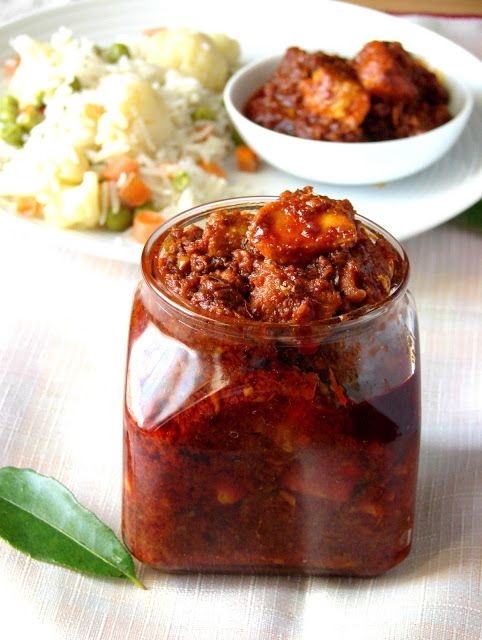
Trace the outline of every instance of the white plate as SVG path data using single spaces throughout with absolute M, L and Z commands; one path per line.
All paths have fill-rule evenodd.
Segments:
M 433 32 L 401 19 L 353 5 L 324 0 L 297 0 L 294 8 L 284 15 L 281 3 L 246 0 L 240 6 L 223 0 L 171 2 L 155 0 L 94 0 L 51 9 L 7 24 L 0 28 L 0 59 L 5 59 L 11 52 L 8 45 L 10 39 L 20 33 L 28 33 L 37 39 L 46 39 L 60 26 L 71 27 L 76 35 L 84 35 L 97 42 L 110 42 L 115 35 L 139 32 L 145 28 L 163 25 L 185 25 L 208 32 L 222 31 L 240 40 L 244 62 L 282 52 L 290 45 L 298 45 L 308 49 L 326 49 L 350 55 L 371 39 L 398 40 L 411 50 L 443 57 L 446 71 L 462 80 L 473 92 L 475 100 L 474 112 L 462 137 L 446 156 L 426 170 L 408 178 L 384 185 L 351 187 L 322 184 L 314 184 L 318 192 L 333 197 L 350 199 L 359 213 L 374 220 L 402 240 L 438 225 L 461 212 L 482 197 L 482 63 L 462 48 Z M 127 238 L 99 231 L 87 232 L 60 231 L 10 215 L 2 214 L 2 223 L 22 224 L 25 230 L 42 231 L 43 237 L 97 255 L 133 262 L 139 261 L 141 247 Z M 304 184 L 302 180 L 265 166 L 256 175 L 229 173 L 238 190 L 241 184 L 245 195 L 274 195 L 287 188 L 292 189 Z M 273 8 L 277 6 L 280 14 L 273 20 Z

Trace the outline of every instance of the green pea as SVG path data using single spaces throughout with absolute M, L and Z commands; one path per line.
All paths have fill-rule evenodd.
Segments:
M 16 120 L 17 115 L 17 111 L 11 109 L 5 108 L 0 108 L 0 122 L 6 123 L 9 122 L 14 123 Z
M 19 106 L 18 100 L 13 96 L 9 95 L 5 95 L 0 97 L 0 107 L 2 108 L 7 107 L 5 108 L 10 108 L 18 110 Z
M 94 45 L 93 48 L 94 53 L 98 56 L 101 57 L 105 56 L 104 55 L 104 49 L 98 45 Z
M 149 210 L 153 210 L 154 208 L 154 204 L 152 200 L 149 200 L 142 205 L 140 206 L 134 207 L 134 213 L 137 213 L 138 211 Z
M 204 120 L 208 120 L 215 121 L 217 118 L 215 113 L 212 109 L 207 106 L 199 105 L 194 111 L 192 115 L 192 120 L 195 121 Z
M 34 106 L 38 108 L 46 106 L 45 105 L 44 99 L 45 97 L 45 92 L 43 91 L 38 91 L 35 96 L 34 101 Z
M 236 146 L 244 145 L 246 143 L 245 142 L 237 130 L 238 129 L 232 128 L 231 135 L 231 137 L 233 141 Z
M 37 109 L 35 109 L 32 105 L 27 108 L 21 112 L 17 119 L 17 123 L 21 125 L 25 131 L 29 132 L 44 119 L 43 114 Z
M 188 173 L 184 171 L 180 171 L 173 176 L 172 180 L 172 184 L 175 190 L 179 192 L 184 191 L 188 187 L 191 182 L 191 179 Z
M 4 122 L 1 127 L 0 132 L 0 136 L 7 144 L 18 147 L 22 147 L 24 143 L 24 130 L 22 126 L 16 122 Z
M 70 83 L 69 82 L 69 87 L 71 88 L 73 92 L 79 92 L 81 89 L 82 88 L 81 83 L 78 77 L 76 76 L 74 76 L 74 77 Z
M 105 223 L 105 227 L 111 231 L 123 231 L 132 225 L 133 217 L 133 212 L 129 209 L 125 207 L 120 207 L 117 213 L 110 209 L 107 212 Z
M 115 63 L 123 56 L 130 57 L 130 53 L 129 49 L 125 44 L 121 43 L 114 43 L 104 50 L 104 54 L 106 59 L 109 63 Z
M 0 96 L 0 122 L 14 122 L 17 116 L 19 108 L 19 104 L 16 98 L 10 95 Z

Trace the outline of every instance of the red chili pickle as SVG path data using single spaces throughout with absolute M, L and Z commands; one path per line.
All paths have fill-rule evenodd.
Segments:
M 400 563 L 410 551 L 414 514 L 420 426 L 420 384 L 417 321 L 412 299 L 407 291 L 408 261 L 400 245 L 380 227 L 356 214 L 348 201 L 334 201 L 304 189 L 277 198 L 235 199 L 200 207 L 177 217 L 154 234 L 145 247 L 142 260 L 143 279 L 135 295 L 130 329 L 125 398 L 123 533 L 127 546 L 140 561 L 165 571 L 190 571 L 375 576 Z

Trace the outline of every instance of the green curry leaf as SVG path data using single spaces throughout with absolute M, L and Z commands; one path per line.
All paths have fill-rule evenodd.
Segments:
M 132 558 L 125 547 L 120 543 L 113 532 L 92 513 L 79 504 L 71 492 L 55 479 L 41 475 L 30 469 L 5 467 L 0 469 L 0 536 L 8 541 L 12 546 L 36 559 L 64 566 L 80 572 L 101 576 L 128 578 L 138 586 L 144 588 L 142 584 L 137 578 Z
M 461 213 L 458 217 L 454 218 L 453 223 L 458 226 L 464 228 L 468 230 L 482 232 L 482 199 L 481 199 L 467 210 Z

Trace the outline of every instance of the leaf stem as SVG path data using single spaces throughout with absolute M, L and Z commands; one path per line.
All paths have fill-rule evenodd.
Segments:
M 147 590 L 146 586 L 135 576 L 128 576 L 131 581 L 137 586 L 143 590 Z

